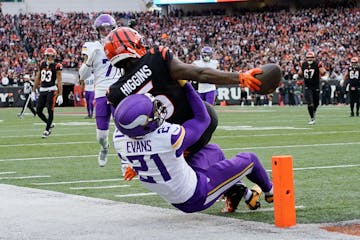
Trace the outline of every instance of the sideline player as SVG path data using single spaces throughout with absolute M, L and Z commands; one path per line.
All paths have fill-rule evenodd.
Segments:
M 35 117 L 36 115 L 36 111 L 34 107 L 34 102 L 32 101 L 31 94 L 32 89 L 34 84 L 32 80 L 31 81 L 30 76 L 29 74 L 25 74 L 23 78 L 24 80 L 23 93 L 25 97 L 25 101 L 22 108 L 21 112 L 17 116 L 21 119 L 23 119 L 27 106 L 28 107 Z
M 226 159 L 222 150 L 215 144 L 208 144 L 186 161 L 183 152 L 197 141 L 210 122 L 210 118 L 202 101 L 189 82 L 185 83 L 184 90 L 194 116 L 181 125 L 165 122 L 166 112 L 166 107 L 158 100 L 151 96 L 140 94 L 131 95 L 122 100 L 116 109 L 114 115 L 115 124 L 120 131 L 115 131 L 113 139 L 115 149 L 121 159 L 128 162 L 137 173 L 142 184 L 149 190 L 157 193 L 176 208 L 188 213 L 201 211 L 213 205 L 220 196 L 229 192 L 233 186 L 242 185 L 241 180 L 245 176 L 251 181 L 257 184 L 265 194 L 265 200 L 273 203 L 273 195 L 272 184 L 265 170 L 256 154 L 248 152 L 240 153 L 230 159 Z M 260 205 L 260 191 L 246 189 L 244 194 L 245 202 L 250 209 L 257 209 Z
M 208 67 L 213 69 L 217 69 L 219 64 L 217 60 L 212 59 L 212 56 L 213 52 L 211 47 L 207 46 L 206 46 L 201 49 L 201 55 L 200 60 L 196 60 L 192 63 L 196 65 L 196 66 L 203 67 Z M 200 83 L 202 82 L 198 83 L 198 88 L 197 92 L 198 92 L 202 100 L 206 101 L 207 102 L 212 105 L 216 104 L 215 103 L 216 92 L 216 88 L 215 84 L 205 83 Z
M 354 108 L 356 103 L 356 116 L 359 116 L 360 91 L 360 70 L 359 61 L 358 57 L 352 57 L 351 59 L 351 63 L 344 75 L 344 79 L 340 82 L 341 86 L 349 84 L 350 109 L 350 117 L 354 117 Z
M 39 93 L 39 97 L 37 101 L 37 114 L 42 121 L 46 123 L 46 127 L 41 137 L 46 139 L 50 134 L 55 125 L 53 124 L 55 103 L 57 103 L 59 107 L 63 102 L 62 91 L 63 93 L 62 82 L 62 77 L 61 73 L 63 67 L 61 63 L 55 63 L 56 51 L 54 48 L 47 48 L 44 53 L 46 60 L 41 62 L 35 80 L 31 95 L 33 101 L 35 98 L 35 93 L 36 89 L 40 86 Z M 46 106 L 48 113 L 48 118 L 44 115 L 43 110 Z
M 89 55 L 85 63 L 81 67 L 79 71 L 80 79 L 86 79 L 91 76 L 91 72 L 94 74 L 95 92 L 95 115 L 97 128 L 96 131 L 96 136 L 97 140 L 100 145 L 100 150 L 98 156 L 98 163 L 100 167 L 104 167 L 107 162 L 107 157 L 109 149 L 109 144 L 108 140 L 110 119 L 113 111 L 111 104 L 107 103 L 106 92 L 108 87 L 116 81 L 121 75 L 119 69 L 113 67 L 105 55 L 103 46 L 105 38 L 110 31 L 116 27 L 116 22 L 114 18 L 108 14 L 100 14 L 95 20 L 93 27 L 97 32 L 99 41 L 94 41 L 91 52 L 89 50 Z
M 91 74 L 90 76 L 85 79 L 81 79 L 79 80 L 82 92 L 84 93 L 84 95 L 86 102 L 87 114 L 86 119 L 90 119 L 93 117 L 94 105 L 94 87 L 95 89 L 94 82 L 94 74 Z M 82 48 L 81 55 L 82 53 L 83 61 L 83 65 L 86 62 L 89 55 L 89 52 L 91 52 L 91 47 L 93 43 L 91 42 L 85 42 Z
M 320 80 L 321 76 L 325 75 L 326 71 L 321 60 L 320 62 L 315 60 L 315 53 L 311 51 L 306 53 L 306 61 L 302 63 L 301 67 L 299 70 L 298 75 L 304 78 L 304 84 L 305 86 L 304 91 L 304 96 L 307 103 L 308 108 L 308 112 L 310 116 L 310 121 L 307 123 L 310 125 L 315 125 L 315 117 L 317 109 L 319 105 L 320 95 Z

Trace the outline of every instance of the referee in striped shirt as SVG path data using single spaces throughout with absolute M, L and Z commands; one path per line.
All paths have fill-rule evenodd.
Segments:
M 25 101 L 22 108 L 21 112 L 18 115 L 18 117 L 22 119 L 26 110 L 27 106 L 30 109 L 34 116 L 36 116 L 36 111 L 34 108 L 34 104 L 31 98 L 31 94 L 33 85 L 34 85 L 33 81 L 31 81 L 30 76 L 27 74 L 25 74 L 24 77 L 24 84 L 23 93 L 25 97 Z

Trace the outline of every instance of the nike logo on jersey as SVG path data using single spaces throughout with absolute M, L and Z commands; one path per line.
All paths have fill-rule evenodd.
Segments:
M 148 65 L 144 65 L 123 84 L 120 88 L 120 89 L 124 95 L 128 96 L 131 95 L 134 90 L 149 78 L 150 75 L 151 77 L 152 72 Z

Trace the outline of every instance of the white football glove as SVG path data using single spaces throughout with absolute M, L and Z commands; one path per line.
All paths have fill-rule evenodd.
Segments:
M 56 102 L 59 106 L 63 103 L 63 99 L 62 95 L 58 95 L 57 98 Z
M 31 92 L 31 95 L 30 96 L 32 101 L 36 101 L 36 96 L 35 92 Z

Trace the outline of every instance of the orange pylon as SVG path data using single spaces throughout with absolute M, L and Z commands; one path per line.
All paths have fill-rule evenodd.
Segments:
M 293 175 L 292 156 L 288 155 L 284 155 L 282 156 L 272 156 L 272 176 L 274 196 L 274 219 L 276 227 L 288 227 L 296 225 L 295 195 L 294 190 Z

